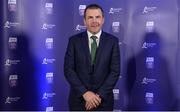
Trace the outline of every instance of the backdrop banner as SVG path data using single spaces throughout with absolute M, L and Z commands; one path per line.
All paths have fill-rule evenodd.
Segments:
M 179 36 L 180 28 L 180 0 L 94 0 L 0 0 L 0 46 L 0 110 L 3 111 L 22 110 L 33 111 L 68 111 L 68 101 L 69 85 L 64 76 L 63 68 L 65 51 L 67 46 L 69 37 L 75 34 L 85 31 L 86 28 L 83 22 L 83 14 L 86 6 L 92 3 L 99 4 L 104 9 L 105 19 L 103 30 L 112 34 L 119 38 L 119 44 L 121 55 L 121 71 L 119 79 L 113 91 L 114 95 L 114 111 L 129 110 L 180 110 L 180 34 Z

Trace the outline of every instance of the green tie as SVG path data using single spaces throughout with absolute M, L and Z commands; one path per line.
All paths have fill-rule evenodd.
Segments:
M 96 36 L 92 36 L 90 37 L 94 40 L 93 41 L 91 44 L 91 64 L 93 65 L 95 62 L 96 55 L 97 43 L 96 41 L 97 37 Z

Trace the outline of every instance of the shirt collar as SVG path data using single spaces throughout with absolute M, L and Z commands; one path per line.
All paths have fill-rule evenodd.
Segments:
M 100 36 L 102 32 L 102 30 L 101 30 L 97 33 L 95 35 L 90 32 L 87 30 L 88 37 L 90 38 L 92 36 L 97 36 L 98 39 L 100 39 Z

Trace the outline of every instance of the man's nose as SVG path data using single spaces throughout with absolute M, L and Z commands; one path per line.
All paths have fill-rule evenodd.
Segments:
M 97 22 L 97 18 L 94 17 L 92 20 L 93 22 Z

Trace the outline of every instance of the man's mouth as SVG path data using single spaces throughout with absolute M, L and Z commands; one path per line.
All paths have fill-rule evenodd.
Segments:
M 98 27 L 100 25 L 91 25 L 91 27 Z

